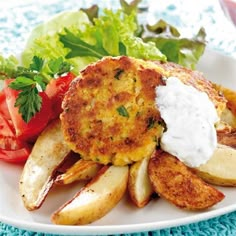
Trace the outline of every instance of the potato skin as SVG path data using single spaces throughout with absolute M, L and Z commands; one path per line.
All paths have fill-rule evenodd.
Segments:
M 219 144 L 222 144 L 236 149 L 236 129 L 234 129 L 228 132 L 217 132 L 217 139 Z
M 19 185 L 19 190 L 25 207 L 29 210 L 35 210 L 39 208 L 43 203 L 49 191 L 53 184 L 56 177 L 56 171 L 63 163 L 66 159 L 70 151 L 63 138 L 61 128 L 61 124 L 60 120 L 55 120 L 47 126 L 47 128 L 42 132 L 38 138 L 35 143 L 32 151 L 23 169 L 20 180 Z
M 128 166 L 121 167 L 113 166 L 104 166 L 94 178 L 75 195 L 72 199 L 67 202 L 53 214 L 51 218 L 52 222 L 56 224 L 67 225 L 82 225 L 91 223 L 99 219 L 105 215 L 116 206 L 123 196 L 126 190 L 128 179 L 128 173 L 129 171 Z
M 151 197 L 154 192 L 154 191 L 149 178 L 147 168 L 148 168 L 149 158 L 144 158 L 144 159 L 131 165 L 129 173 L 128 189 L 130 197 L 132 201 L 137 207 L 141 208 L 147 205 L 151 199 Z
M 63 185 L 70 184 L 76 181 L 78 181 L 89 180 L 93 178 L 102 167 L 102 165 L 98 163 L 92 161 L 80 159 L 75 163 L 63 173 L 57 176 L 54 183 L 59 185 Z
M 226 105 L 229 110 L 231 110 L 235 117 L 236 115 L 236 91 L 232 90 L 221 85 L 215 84 L 214 85 L 215 89 L 224 95 L 224 96 L 227 100 L 227 104 Z
M 196 175 L 187 167 L 175 157 L 163 151 L 159 150 L 154 153 L 154 154 L 150 160 L 148 170 L 151 182 L 155 191 L 161 196 L 178 207 L 188 210 L 202 210 L 210 207 L 214 205 L 220 201 L 224 198 L 224 194 L 206 183 Z
M 219 145 L 219 143 L 217 148 L 208 162 L 199 166 L 199 167 L 194 169 L 195 173 L 201 178 L 205 181 L 211 184 L 222 186 L 236 186 L 236 151 L 235 149 L 225 145 Z

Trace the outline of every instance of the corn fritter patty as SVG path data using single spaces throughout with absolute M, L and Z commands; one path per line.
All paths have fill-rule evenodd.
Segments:
M 192 71 L 186 69 L 171 63 L 165 63 L 146 61 L 122 56 L 120 57 L 106 57 L 99 61 L 86 67 L 81 73 L 81 77 L 74 80 L 65 96 L 63 103 L 63 112 L 61 115 L 62 127 L 65 139 L 71 149 L 75 152 L 79 153 L 83 159 L 96 161 L 105 164 L 111 163 L 115 165 L 124 165 L 138 161 L 152 154 L 163 131 L 162 121 L 158 110 L 155 104 L 155 90 L 156 86 L 165 84 L 163 77 L 176 76 L 186 84 L 190 84 L 200 90 L 207 92 L 209 96 L 219 110 L 223 107 L 224 101 L 213 88 L 210 82 L 206 81 L 201 74 L 191 75 Z

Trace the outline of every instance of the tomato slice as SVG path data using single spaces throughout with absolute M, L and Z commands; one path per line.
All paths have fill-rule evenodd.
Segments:
M 71 72 L 67 73 L 67 74 L 56 79 L 51 79 L 49 83 L 46 88 L 45 93 L 47 94 L 50 99 L 52 104 L 53 118 L 57 118 L 62 111 L 62 107 L 61 107 L 63 99 L 65 94 L 69 88 L 70 84 L 72 81 L 76 76 Z
M 0 134 L 3 136 L 14 136 L 14 129 L 7 119 L 4 116 L 0 111 Z
M 7 86 L 14 80 L 10 79 L 4 81 L 4 90 L 6 97 L 6 101 L 12 122 L 15 129 L 16 135 L 19 138 L 23 140 L 30 141 L 34 141 L 35 139 L 41 132 L 46 126 L 51 118 L 52 114 L 51 106 L 51 102 L 46 93 L 42 92 L 38 94 L 42 97 L 42 106 L 40 111 L 27 123 L 23 120 L 21 115 L 18 111 L 18 107 L 15 107 L 15 105 L 16 99 L 19 93 L 19 92 Z
M 6 97 L 4 91 L 0 91 L 0 110 L 3 116 L 8 120 L 9 120 L 11 119 L 9 111 L 7 105 L 6 101 Z
M 8 162 L 15 163 L 20 163 L 25 162 L 30 154 L 31 150 L 31 148 L 26 146 L 27 147 L 22 147 L 21 149 L 13 150 L 0 149 L 0 159 Z
M 4 160 L 4 161 L 17 163 L 24 162 L 28 157 L 31 151 L 31 147 L 28 143 L 23 142 L 17 138 L 14 132 L 14 128 L 12 127 L 11 123 L 7 121 L 3 114 L 0 113 L 0 159 Z

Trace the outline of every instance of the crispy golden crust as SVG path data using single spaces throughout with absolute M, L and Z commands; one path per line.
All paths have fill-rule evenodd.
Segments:
M 81 154 L 83 158 L 101 162 L 105 164 L 111 162 L 117 165 L 124 165 L 142 159 L 146 156 L 150 156 L 156 145 L 157 138 L 160 136 L 160 126 L 158 123 L 160 116 L 158 111 L 155 107 L 155 87 L 163 83 L 161 74 L 154 70 L 153 63 L 135 60 L 127 57 L 111 58 L 109 57 L 89 66 L 81 72 L 81 78 L 74 81 L 65 97 L 63 105 L 64 111 L 61 116 L 63 130 L 65 138 L 72 150 Z
M 154 154 L 150 160 L 148 168 L 149 176 L 154 189 L 159 195 L 165 198 L 172 203 L 181 208 L 189 210 L 200 210 L 208 208 L 219 202 L 224 198 L 224 194 L 218 190 L 204 182 L 204 181 L 192 172 L 191 170 L 175 157 L 165 152 L 158 150 Z
M 213 89 L 212 84 L 204 79 L 202 75 L 198 74 L 172 63 L 163 63 L 147 61 L 122 56 L 114 58 L 107 57 L 94 64 L 90 65 L 81 72 L 81 78 L 76 79 L 71 86 L 63 101 L 63 112 L 61 116 L 63 133 L 66 141 L 72 150 L 81 154 L 83 159 L 98 161 L 104 164 L 111 163 L 118 165 L 125 165 L 142 159 L 145 157 L 150 156 L 156 147 L 156 143 L 161 134 L 162 130 L 160 114 L 155 105 L 155 88 L 165 83 L 162 77 L 176 76 L 181 79 L 184 83 L 193 85 L 200 90 L 207 92 L 218 109 L 224 104 L 224 99 Z
M 171 62 L 166 63 L 162 63 L 158 61 L 155 61 L 155 64 L 159 67 L 161 67 L 164 72 L 163 74 L 167 77 L 173 76 L 178 78 L 184 83 L 187 85 L 190 85 L 194 87 L 200 91 L 206 92 L 213 103 L 214 103 L 217 110 L 219 116 L 225 108 L 226 106 L 226 100 L 224 96 L 220 92 L 216 90 L 213 83 L 205 78 L 201 72 L 192 70 Z
M 227 146 L 229 146 L 235 149 L 236 149 L 236 129 L 234 129 L 228 132 L 227 131 L 225 132 L 217 132 L 217 137 L 218 143 L 223 144 Z

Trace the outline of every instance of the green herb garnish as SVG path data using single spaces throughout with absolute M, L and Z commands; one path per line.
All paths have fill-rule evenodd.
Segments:
M 15 90 L 19 91 L 18 97 L 17 97 L 15 105 L 17 107 L 19 107 L 19 112 L 22 116 L 23 120 L 27 123 L 33 118 L 36 113 L 40 111 L 42 104 L 42 99 L 39 94 L 41 92 L 45 90 L 47 85 L 53 76 L 59 75 L 66 72 L 70 71 L 71 66 L 67 62 L 65 63 L 62 58 L 59 58 L 54 60 L 50 60 L 48 63 L 40 57 L 34 56 L 31 63 L 28 68 L 24 67 L 17 67 L 15 73 L 16 77 L 14 81 L 9 84 L 9 87 Z
M 117 80 L 119 80 L 121 75 L 124 71 L 123 69 L 117 69 L 115 72 L 114 78 Z
M 71 69 L 71 64 L 65 61 L 64 61 L 62 57 L 60 57 L 54 60 L 55 59 L 53 59 L 49 61 L 48 66 L 51 72 L 51 75 L 55 77 L 55 76 L 59 76 L 71 70 L 72 68 Z
M 154 127 L 156 121 L 154 117 L 149 117 L 147 123 L 147 128 L 148 130 Z
M 127 117 L 128 119 L 129 115 L 129 114 L 126 108 L 122 105 L 121 106 L 117 108 L 117 112 L 120 113 L 118 114 L 124 117 Z

